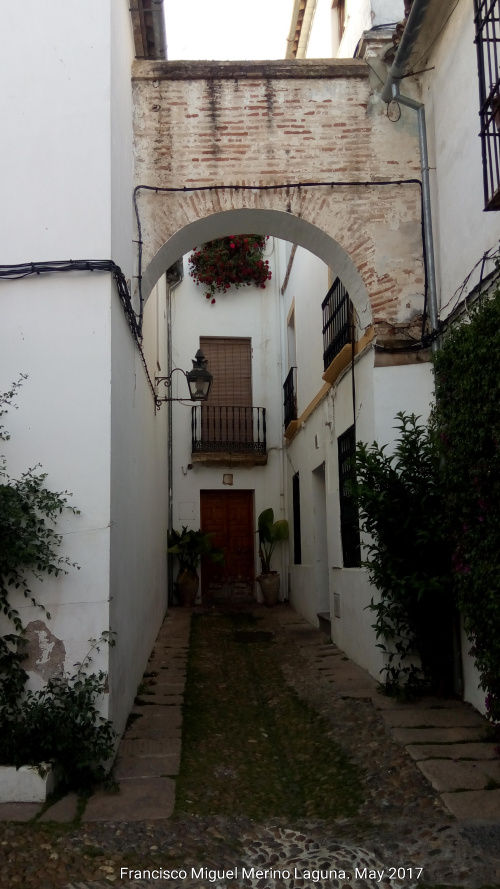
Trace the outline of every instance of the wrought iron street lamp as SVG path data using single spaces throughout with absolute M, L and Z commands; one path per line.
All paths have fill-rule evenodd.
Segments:
M 181 372 L 186 378 L 188 384 L 190 395 L 183 398 L 174 398 L 169 396 L 161 397 L 157 394 L 156 397 L 156 406 L 158 410 L 162 402 L 183 401 L 189 400 L 194 401 L 206 401 L 208 397 L 212 383 L 213 377 L 207 369 L 208 362 L 200 348 L 192 361 L 193 366 L 191 370 L 187 372 L 179 368 L 174 368 L 168 376 L 160 377 L 155 377 L 155 381 L 156 385 L 163 383 L 165 387 L 170 388 L 172 384 L 172 374 L 176 371 Z

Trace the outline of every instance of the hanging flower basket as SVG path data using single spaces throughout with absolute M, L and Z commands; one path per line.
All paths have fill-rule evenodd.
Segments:
M 262 259 L 267 237 L 249 234 L 250 235 L 230 236 L 208 242 L 193 252 L 189 260 L 190 274 L 197 284 L 208 286 L 205 295 L 214 305 L 216 293 L 226 293 L 232 286 L 239 288 L 245 285 L 255 285 L 264 289 L 267 281 L 271 279 L 268 260 Z

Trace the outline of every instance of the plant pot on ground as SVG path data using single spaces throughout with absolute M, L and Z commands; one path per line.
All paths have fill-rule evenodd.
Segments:
M 271 569 L 271 559 L 277 544 L 288 539 L 289 533 L 289 527 L 286 519 L 274 520 L 274 513 L 272 508 L 268 508 L 259 515 L 258 522 L 259 548 L 259 556 L 261 560 L 261 574 L 257 577 L 264 599 L 265 604 L 269 607 L 276 605 L 279 599 L 280 583 L 280 577 L 279 573 Z
M 206 558 L 214 562 L 222 562 L 225 558 L 222 550 L 213 546 L 211 540 L 214 534 L 197 530 L 188 530 L 187 526 L 183 526 L 181 531 L 173 530 L 169 533 L 167 553 L 177 556 L 179 563 L 179 571 L 176 584 L 182 604 L 186 607 L 192 607 L 195 603 L 199 585 L 199 576 L 197 570 L 202 558 Z

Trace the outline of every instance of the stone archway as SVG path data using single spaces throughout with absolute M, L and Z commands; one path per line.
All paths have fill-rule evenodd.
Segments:
M 363 328 L 372 322 L 372 314 L 367 289 L 360 273 L 346 250 L 328 234 L 302 219 L 283 211 L 252 209 L 241 209 L 220 212 L 188 224 L 174 235 L 158 250 L 145 271 L 142 281 L 142 294 L 145 301 L 157 281 L 178 258 L 206 241 L 231 234 L 244 234 L 249 232 L 276 237 L 304 247 L 324 261 L 326 265 L 330 266 L 346 285 Z
M 145 299 L 161 273 L 182 254 L 213 237 L 248 231 L 276 236 L 304 246 L 331 266 L 345 284 L 362 319 L 373 322 L 378 331 L 409 323 L 423 311 L 425 288 L 422 245 L 418 142 L 412 117 L 395 126 L 386 118 L 385 107 L 370 84 L 370 67 L 360 59 L 259 63 L 251 62 L 229 63 L 135 62 L 133 74 L 136 199 L 142 255 L 142 294 Z

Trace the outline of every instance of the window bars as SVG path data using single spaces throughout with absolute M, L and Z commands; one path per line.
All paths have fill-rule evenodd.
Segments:
M 477 55 L 479 79 L 481 135 L 483 166 L 483 176 L 485 203 L 485 210 L 500 210 L 500 59 L 499 54 L 500 32 L 500 0 L 474 0 Z
M 322 303 L 323 319 L 323 353 L 324 369 L 326 370 L 337 354 L 341 351 L 343 347 L 351 342 L 351 328 L 353 321 L 352 305 L 347 290 L 337 277 Z
M 297 419 L 297 407 L 296 384 L 296 367 L 292 367 L 289 372 L 283 386 L 284 396 L 284 425 L 286 429 L 290 422 Z
M 339 487 L 341 536 L 344 567 L 360 567 L 361 563 L 359 522 L 358 508 L 355 500 L 349 488 L 349 481 L 355 477 L 355 469 L 353 465 L 353 460 L 356 450 L 355 428 L 351 425 L 338 439 Z

